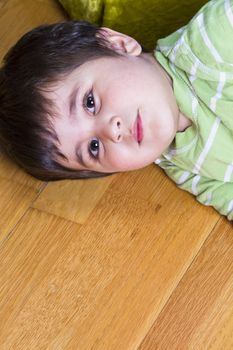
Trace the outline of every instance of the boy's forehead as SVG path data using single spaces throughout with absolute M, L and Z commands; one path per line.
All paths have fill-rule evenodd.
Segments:
M 106 64 L 98 59 L 94 59 L 96 60 L 89 61 L 75 68 L 70 72 L 52 83 L 47 85 L 46 94 L 49 93 L 50 97 L 55 97 L 58 92 L 68 93 L 68 88 L 72 88 L 72 86 L 79 84 L 81 87 L 84 83 L 88 84 L 89 80 L 90 82 L 94 79 L 103 77 L 104 73 L 106 73 Z M 114 70 L 117 70 L 119 68 L 117 62 L 114 65 Z M 110 73 L 111 75 L 111 70 Z
M 103 62 L 98 59 L 93 59 L 82 64 L 75 68 L 67 75 L 66 75 L 64 79 L 62 79 L 61 83 L 66 84 L 73 81 L 75 78 L 75 81 L 80 80 L 82 80 L 88 77 L 89 76 L 99 72 L 104 66 Z

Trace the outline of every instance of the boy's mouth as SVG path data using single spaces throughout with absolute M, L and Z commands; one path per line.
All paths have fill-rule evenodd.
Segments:
M 135 122 L 133 126 L 133 135 L 136 141 L 140 144 L 143 138 L 143 128 L 141 116 L 140 117 L 139 110 L 135 121 Z

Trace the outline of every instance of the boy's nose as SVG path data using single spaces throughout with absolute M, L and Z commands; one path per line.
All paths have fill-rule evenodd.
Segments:
M 121 141 L 123 137 L 123 125 L 122 120 L 120 117 L 114 116 L 115 117 L 111 117 L 109 121 L 102 127 L 102 131 L 105 137 L 107 137 L 111 139 L 112 141 L 117 142 L 121 142 Z

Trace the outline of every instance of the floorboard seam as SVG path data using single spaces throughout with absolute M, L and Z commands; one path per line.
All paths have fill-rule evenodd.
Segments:
M 137 349 L 141 349 L 140 348 L 148 334 L 149 334 L 151 329 L 152 329 L 154 324 L 159 317 L 161 313 L 162 313 L 166 306 L 169 302 L 172 296 L 184 278 L 186 274 L 187 274 L 191 267 L 195 262 L 195 261 L 203 247 L 210 236 L 211 235 L 218 224 L 222 219 L 222 215 L 216 222 L 215 224 L 209 233 L 206 237 L 201 246 L 191 261 L 189 265 L 179 280 L 177 284 L 172 291 L 167 300 L 161 309 L 157 316 L 153 322 L 152 326 L 149 329 L 147 333 L 138 346 Z

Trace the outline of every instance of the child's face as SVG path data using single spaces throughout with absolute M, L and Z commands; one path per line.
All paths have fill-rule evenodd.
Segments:
M 132 170 L 144 167 L 151 163 L 162 154 L 172 141 L 178 128 L 178 108 L 173 93 L 171 80 L 151 54 L 138 54 L 138 50 L 132 48 L 130 53 L 126 52 L 120 57 L 106 57 L 87 62 L 75 70 L 64 80 L 56 83 L 55 89 L 49 93 L 54 102 L 58 116 L 54 122 L 54 127 L 60 141 L 59 147 L 62 153 L 66 155 L 69 161 L 60 160 L 61 164 L 76 170 L 87 169 L 102 172 L 115 172 Z M 138 122 L 140 117 L 141 123 L 140 131 Z M 80 158 L 84 161 L 82 165 Z

